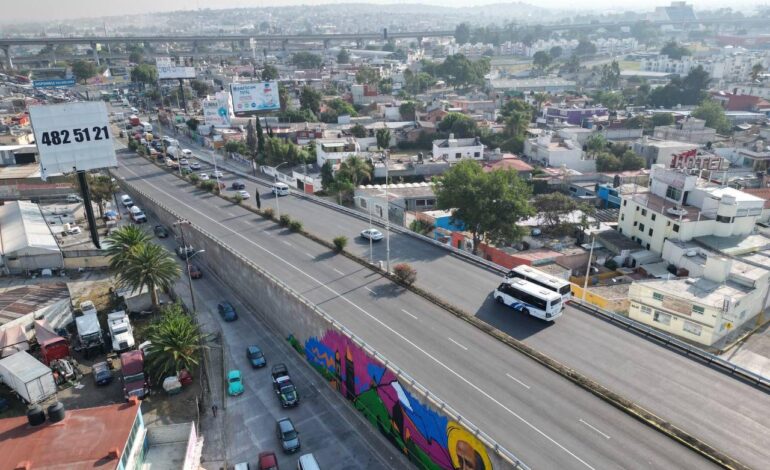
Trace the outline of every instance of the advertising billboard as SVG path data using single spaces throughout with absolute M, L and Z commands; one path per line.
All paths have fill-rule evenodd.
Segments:
M 156 59 L 156 66 L 159 79 L 192 79 L 196 76 L 194 67 L 177 66 L 169 57 L 160 57 Z
M 41 176 L 44 180 L 49 176 L 78 171 L 112 167 L 116 167 L 117 163 L 106 103 L 102 101 L 31 106 L 28 110 L 39 154 L 41 169 Z
M 279 110 L 280 106 L 279 94 L 277 81 L 267 81 L 269 82 L 247 83 L 233 83 L 230 85 L 233 104 L 233 110 L 236 116 L 252 115 L 264 111 Z
M 214 99 L 204 100 L 202 104 L 204 115 L 204 122 L 206 126 L 223 127 L 231 127 L 231 120 L 230 120 L 232 112 L 230 105 L 230 97 L 228 92 L 217 92 Z

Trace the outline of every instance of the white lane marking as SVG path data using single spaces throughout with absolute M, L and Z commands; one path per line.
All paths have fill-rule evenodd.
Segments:
M 262 230 L 262 232 L 268 236 L 274 236 L 267 230 Z
M 315 258 L 315 256 L 309 253 L 305 252 L 304 254 L 309 257 L 313 259 Z
M 579 421 L 596 432 L 597 433 L 603 436 L 604 438 L 609 440 L 612 437 L 604 433 L 582 419 L 579 419 Z
M 228 212 L 230 211 L 226 212 L 227 215 L 231 217 L 237 217 L 237 215 L 232 213 L 233 212 Z
M 377 295 L 375 291 L 370 288 L 366 286 L 364 286 L 365 289 L 371 293 L 375 295 Z
M 345 273 L 338 269 L 334 268 L 332 269 L 337 273 L 341 275 L 345 275 Z
M 289 242 L 284 240 L 282 240 L 282 244 L 283 243 L 288 246 L 292 246 L 293 245 Z
M 418 319 L 418 317 L 412 314 L 406 310 L 405 309 L 401 309 L 402 312 L 407 315 L 415 319 Z
M 449 340 L 456 345 L 467 352 L 468 348 L 460 343 L 456 341 L 450 337 L 448 337 Z
M 515 381 L 527 389 L 530 389 L 530 386 L 529 386 L 515 377 L 507 373 L 506 372 L 506 376 Z
M 445 364 L 436 357 L 394 329 L 372 314 L 324 283 L 288 261 L 252 240 L 223 224 L 197 209 L 161 189 L 154 184 L 144 180 L 145 184 L 153 188 L 158 192 L 167 196 L 181 205 L 196 213 L 227 231 L 249 243 L 315 282 L 320 286 L 341 299 L 377 323 L 397 337 L 420 352 L 483 396 L 500 407 L 540 435 L 591 470 L 596 470 L 592 466 L 504 404 Z M 140 176 L 128 167 L 124 166 L 126 170 L 138 177 Z

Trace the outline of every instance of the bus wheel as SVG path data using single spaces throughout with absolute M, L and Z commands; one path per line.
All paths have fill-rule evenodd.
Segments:
M 496 297 L 495 296 L 495 301 L 500 304 L 503 304 L 504 302 L 502 297 L 500 296 Z

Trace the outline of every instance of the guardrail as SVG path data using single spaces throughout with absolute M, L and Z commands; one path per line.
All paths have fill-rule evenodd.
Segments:
M 642 334 L 646 337 L 651 337 L 662 342 L 667 346 L 684 352 L 686 356 L 693 356 L 719 368 L 725 372 L 754 384 L 770 392 L 770 378 L 764 376 L 751 371 L 719 357 L 704 350 L 693 346 L 672 336 L 655 329 L 649 326 L 619 314 L 602 309 L 594 305 L 574 297 L 570 302 L 583 310 L 601 317 L 611 322 L 620 324 L 626 328 Z
M 222 242 L 215 236 L 199 226 L 190 221 L 190 225 L 203 235 L 211 240 L 223 249 L 228 251 L 247 265 L 264 276 L 321 317 L 325 321 L 345 335 L 358 346 L 381 362 L 386 367 L 399 379 L 407 382 L 434 406 L 465 427 L 492 450 L 516 468 L 526 470 L 530 469 L 523 462 L 510 451 L 501 445 L 466 418 L 461 415 L 448 404 L 432 393 L 425 387 L 397 366 L 386 357 L 369 346 L 346 327 L 337 321 L 315 304 L 310 301 L 283 282 Z M 156 205 L 177 219 L 185 219 L 176 212 L 148 195 L 123 179 L 123 185 L 131 188 L 130 190 L 126 188 L 129 193 L 133 192 L 153 201 Z

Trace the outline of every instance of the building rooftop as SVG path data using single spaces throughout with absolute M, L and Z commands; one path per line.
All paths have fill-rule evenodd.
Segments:
M 725 298 L 729 298 L 737 301 L 745 295 L 753 290 L 728 279 L 727 281 L 720 283 L 709 280 L 701 277 L 702 278 L 678 278 L 655 280 L 647 280 L 635 281 L 642 283 L 648 287 L 671 294 L 671 296 L 688 299 L 694 302 L 707 305 L 721 305 Z
M 695 240 L 701 244 L 713 250 L 732 256 L 738 256 L 755 252 L 765 249 L 770 246 L 770 238 L 761 234 L 753 234 L 746 236 L 735 236 L 725 237 L 709 236 L 697 237 Z
M 34 163 L 35 164 L 0 166 L 0 180 L 16 179 L 37 178 L 41 177 L 40 170 L 40 164 Z
M 512 154 L 503 154 L 502 159 L 495 161 L 490 161 L 484 164 L 483 169 L 486 172 L 502 169 L 504 170 L 511 169 L 521 172 L 531 172 L 535 168 Z
M 387 185 L 389 199 L 393 200 L 402 197 L 434 197 L 433 184 L 424 182 L 422 183 L 400 183 Z M 361 185 L 356 190 L 357 195 L 365 194 L 373 197 L 384 196 L 384 193 L 386 185 Z
M 46 422 L 42 425 L 33 427 L 29 425 L 26 416 L 0 419 L 0 468 L 5 469 L 23 468 L 24 463 L 32 470 L 45 469 L 89 470 L 98 469 L 116 469 L 140 408 L 137 401 L 91 408 L 67 410 L 64 420 L 56 423 Z
M 8 290 L 0 294 L 0 325 L 10 322 L 62 300 L 69 299 L 70 295 L 66 283 L 60 282 L 53 282 L 55 283 L 32 284 Z
M 636 193 L 631 196 L 634 201 L 649 209 L 659 213 L 675 221 L 696 221 L 700 218 L 714 218 L 713 215 L 707 217 L 705 213 L 701 213 L 697 207 L 687 205 L 681 206 L 673 202 L 649 192 Z
M 12 201 L 0 206 L 0 240 L 2 244 L 0 252 L 7 254 L 22 252 L 27 255 L 31 254 L 52 253 L 60 251 L 59 247 L 38 205 L 27 201 Z

